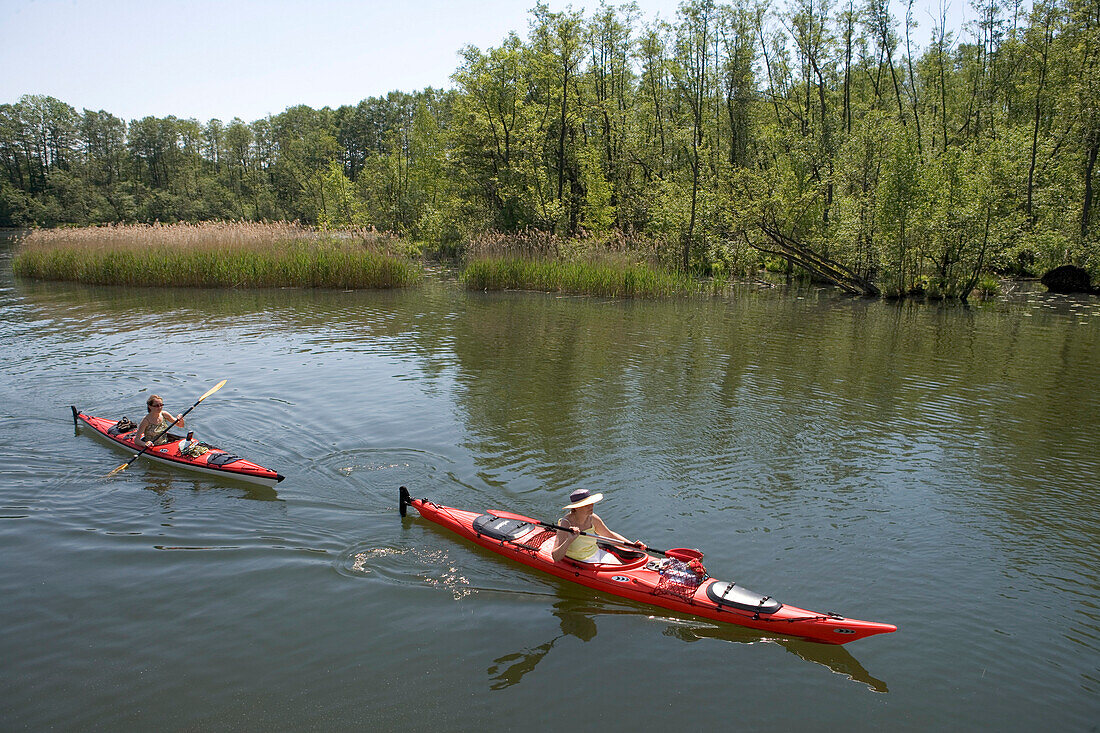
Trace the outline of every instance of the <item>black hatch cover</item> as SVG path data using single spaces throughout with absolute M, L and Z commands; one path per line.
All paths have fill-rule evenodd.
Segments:
M 473 520 L 473 527 L 476 532 L 495 539 L 507 541 L 516 539 L 529 531 L 531 523 L 519 520 L 499 517 L 489 514 L 484 514 Z
M 763 596 L 732 583 L 724 581 L 717 581 L 707 586 L 706 591 L 709 598 L 717 604 L 764 614 L 772 614 L 779 610 L 783 604 L 767 596 Z

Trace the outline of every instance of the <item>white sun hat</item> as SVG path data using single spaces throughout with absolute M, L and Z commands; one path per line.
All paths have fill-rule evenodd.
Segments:
M 569 498 L 571 503 L 563 508 L 567 510 L 571 510 L 598 502 L 604 498 L 602 493 L 592 493 L 587 489 L 578 489 L 571 493 Z

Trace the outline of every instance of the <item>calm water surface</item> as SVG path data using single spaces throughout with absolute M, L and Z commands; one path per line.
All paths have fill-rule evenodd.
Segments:
M 466 293 L 444 275 L 411 292 L 139 290 L 14 281 L 6 242 L 0 256 L 0 729 L 473 730 L 484 724 L 551 730 L 572 709 L 576 730 L 747 729 L 810 730 L 1095 729 L 1100 703 L 1100 300 L 1025 293 L 970 307 L 851 299 L 817 288 L 798 293 L 747 290 L 723 299 L 625 302 L 523 293 Z M 712 573 L 803 607 L 898 624 L 900 632 L 834 648 L 662 614 L 535 574 L 396 510 L 398 485 L 464 509 L 504 508 L 552 520 L 575 486 L 603 491 L 600 513 L 614 529 L 658 547 L 699 546 Z M 222 378 L 229 383 L 187 417 L 198 436 L 288 475 L 274 490 L 220 482 L 139 463 L 109 481 L 101 477 L 129 456 L 73 428 L 69 407 L 137 420 L 151 391 L 178 413 Z

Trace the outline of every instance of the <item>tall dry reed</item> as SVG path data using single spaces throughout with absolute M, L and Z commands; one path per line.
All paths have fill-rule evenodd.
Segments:
M 402 252 L 399 240 L 368 230 L 318 232 L 294 222 L 257 223 L 245 222 L 209 222 L 198 224 L 121 225 L 31 231 L 19 244 L 12 268 L 17 275 L 41 279 L 77 281 L 83 283 L 151 286 L 246 287 L 294 287 L 379 288 L 402 287 L 415 283 L 421 275 L 421 267 Z

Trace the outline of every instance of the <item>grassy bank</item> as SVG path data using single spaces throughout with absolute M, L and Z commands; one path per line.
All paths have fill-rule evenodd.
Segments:
M 419 281 L 421 266 L 409 258 L 396 241 L 371 231 L 319 232 L 291 223 L 210 222 L 201 224 L 133 225 L 32 231 L 20 242 L 13 261 L 13 270 L 18 276 L 96 284 L 147 286 L 238 287 L 316 287 L 354 289 L 404 287 Z
M 618 238 L 608 241 L 560 238 L 544 233 L 533 232 L 515 235 L 488 234 L 467 243 L 465 265 L 461 276 L 466 288 L 480 290 L 532 290 L 604 297 L 631 298 L 663 297 L 699 293 L 704 287 L 695 278 L 662 264 L 660 253 L 652 240 Z
M 620 261 L 571 261 L 532 259 L 515 256 L 481 258 L 468 263 L 462 273 L 462 280 L 468 288 L 480 290 L 516 289 L 623 298 L 662 297 L 700 292 L 701 286 L 692 277 L 677 272 L 662 270 L 649 265 Z

